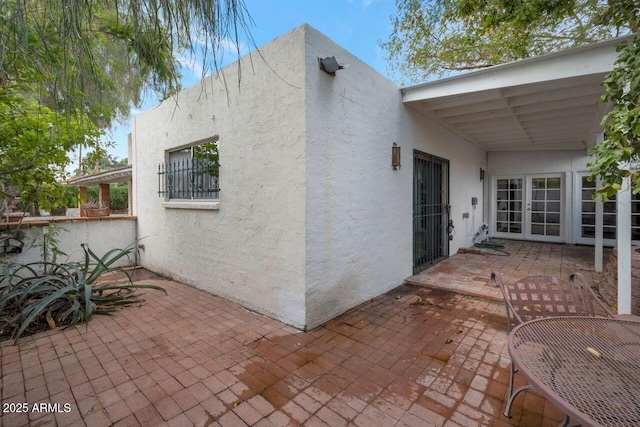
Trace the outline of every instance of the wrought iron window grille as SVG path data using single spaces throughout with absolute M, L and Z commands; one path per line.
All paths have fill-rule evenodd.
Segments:
M 158 169 L 158 196 L 170 199 L 218 199 L 220 190 L 219 185 L 219 163 L 206 159 L 199 159 L 185 159 L 159 164 Z

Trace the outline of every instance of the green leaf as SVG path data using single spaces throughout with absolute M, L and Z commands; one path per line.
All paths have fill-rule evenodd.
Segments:
M 94 314 L 111 313 L 117 307 L 123 307 L 140 302 L 140 298 L 134 291 L 138 289 L 159 290 L 167 294 L 161 286 L 132 283 L 130 274 L 118 267 L 113 267 L 113 263 L 133 250 L 133 244 L 124 249 L 109 250 L 104 256 L 99 257 L 84 244 L 85 258 L 83 262 L 58 263 L 48 262 L 41 262 L 22 265 L 14 262 L 2 269 L 4 275 L 0 275 L 0 327 L 3 335 L 9 333 L 16 340 L 26 333 L 32 332 L 32 324 L 39 325 L 44 312 L 48 312 L 59 326 L 66 326 L 83 321 L 88 322 Z M 124 285 L 111 284 L 107 281 L 100 281 L 98 285 L 94 284 L 105 272 L 119 271 L 125 274 L 130 283 Z
M 24 310 L 24 313 L 29 313 L 27 317 L 23 320 L 21 325 L 18 330 L 15 337 L 14 343 L 17 343 L 17 341 L 25 330 L 34 319 L 45 310 L 48 304 L 53 301 L 67 293 L 74 291 L 73 287 L 66 287 L 60 289 L 49 295 L 44 298 L 36 303 L 32 304 Z

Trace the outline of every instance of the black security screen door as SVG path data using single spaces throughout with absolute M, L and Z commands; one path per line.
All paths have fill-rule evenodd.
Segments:
M 414 248 L 413 259 L 413 268 L 414 274 L 423 270 L 449 255 L 449 235 L 448 231 L 449 213 L 449 161 L 438 157 L 414 150 L 413 219 L 413 244 Z

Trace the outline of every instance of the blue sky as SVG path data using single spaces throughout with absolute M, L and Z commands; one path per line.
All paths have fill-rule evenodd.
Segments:
M 254 22 L 251 32 L 257 46 L 259 47 L 302 24 L 307 23 L 327 36 L 360 59 L 385 76 L 389 75 L 384 53 L 379 45 L 379 41 L 386 41 L 392 30 L 391 16 L 396 12 L 395 0 L 243 0 Z M 119 159 L 127 156 L 127 135 L 130 131 L 130 123 L 113 128 L 107 137 L 115 142 L 116 146 L 108 151 Z M 199 81 L 202 75 L 197 65 L 183 70 L 183 87 L 188 87 Z M 157 104 L 157 100 L 150 96 L 139 109 L 133 109 L 132 116 L 148 109 Z M 224 55 L 232 61 L 231 55 Z

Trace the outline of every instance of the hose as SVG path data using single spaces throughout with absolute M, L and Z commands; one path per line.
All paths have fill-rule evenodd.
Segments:
M 501 256 L 510 256 L 510 253 L 504 249 L 505 247 L 503 244 L 490 242 L 488 241 L 487 241 L 479 243 L 475 243 L 474 246 L 480 248 L 485 249 L 489 249 L 500 253 L 492 253 L 488 252 L 488 254 L 492 255 Z

